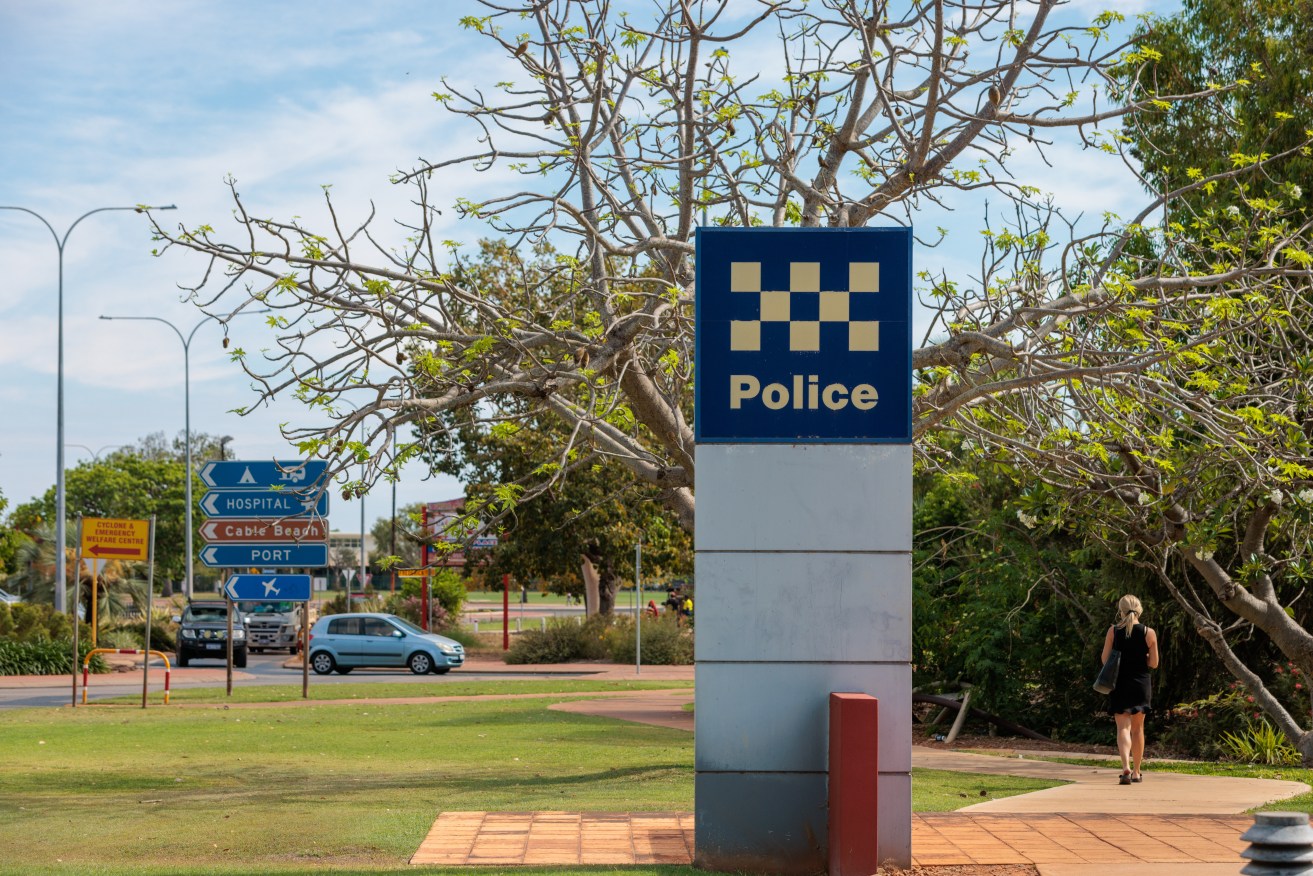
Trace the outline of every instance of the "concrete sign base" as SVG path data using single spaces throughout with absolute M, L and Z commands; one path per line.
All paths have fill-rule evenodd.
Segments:
M 871 815 L 882 861 L 908 868 L 911 861 L 911 559 L 912 449 L 910 445 L 832 444 L 702 444 L 698 446 L 696 554 L 697 609 L 695 863 L 706 869 L 808 874 L 827 868 L 828 697 L 831 692 L 862 692 L 879 698 L 879 812 Z

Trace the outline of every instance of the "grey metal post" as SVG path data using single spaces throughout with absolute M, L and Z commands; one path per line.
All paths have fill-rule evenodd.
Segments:
M 359 585 L 363 592 L 365 584 L 366 564 L 366 551 L 365 510 L 364 492 L 358 495 L 360 503 L 361 529 L 360 534 L 360 564 Z M 347 611 L 351 611 L 351 591 L 348 587 L 347 596 Z M 361 471 L 361 477 L 362 487 L 365 476 L 365 466 L 362 462 Z
M 75 573 L 73 617 L 72 653 L 72 707 L 77 708 L 78 671 L 79 643 L 79 620 L 77 616 L 77 608 L 80 603 L 80 573 L 82 558 L 81 538 L 82 526 L 82 518 L 79 514 L 77 526 L 77 548 L 75 554 Z
M 73 230 L 83 220 L 96 213 L 111 211 L 129 211 L 144 212 L 151 209 L 165 210 L 176 209 L 174 205 L 151 207 L 140 206 L 130 207 L 104 207 L 91 210 L 81 215 L 68 227 L 62 238 L 42 215 L 28 208 L 16 206 L 0 206 L 0 210 L 25 212 L 37 218 L 50 231 L 57 247 L 58 259 L 57 342 L 57 414 L 56 461 L 57 470 L 56 487 L 56 583 L 54 595 L 55 611 L 66 612 L 66 558 L 65 554 L 66 528 L 66 500 L 64 466 L 64 333 L 63 319 L 64 254 L 67 241 Z
M 641 633 L 642 611 L 641 560 L 641 533 L 636 544 L 635 569 L 635 603 L 636 607 L 635 614 L 636 642 L 636 675 L 641 675 Z
M 150 519 L 148 561 L 148 584 L 146 593 L 144 645 L 142 704 L 143 709 L 147 708 L 148 696 L 148 683 L 151 640 L 151 632 L 153 608 L 153 591 L 154 583 L 156 515 L 151 515 Z

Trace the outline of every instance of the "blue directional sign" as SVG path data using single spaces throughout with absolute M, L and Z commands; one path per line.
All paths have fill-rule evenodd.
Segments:
M 205 486 L 215 489 L 268 489 L 274 487 L 289 489 L 303 489 L 317 483 L 326 472 L 328 462 L 321 460 L 285 460 L 281 461 L 266 460 L 212 461 L 206 463 L 198 473 Z
M 201 506 L 207 517 L 243 517 L 276 518 L 299 516 L 328 516 L 328 496 L 325 491 L 316 498 L 308 498 L 293 490 L 242 489 L 209 490 L 201 500 Z
M 307 602 L 311 597 L 311 578 L 307 575 L 269 575 L 237 574 L 229 577 L 224 587 L 225 596 L 234 601 L 261 600 L 273 600 Z
M 200 555 L 203 563 L 210 567 L 236 567 L 319 568 L 327 566 L 328 552 L 326 543 L 308 544 L 248 544 L 210 544 L 201 550 Z
M 911 228 L 763 229 L 699 228 L 697 234 L 695 440 L 706 443 L 911 443 Z

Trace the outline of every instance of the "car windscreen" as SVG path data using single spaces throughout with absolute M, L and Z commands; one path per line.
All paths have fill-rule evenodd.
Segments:
M 246 601 L 239 603 L 239 610 L 248 614 L 284 614 L 292 612 L 294 603 L 286 601 L 278 601 L 272 602 L 266 601 L 254 602 Z
M 395 615 L 389 615 L 387 620 L 400 627 L 409 633 L 420 635 L 428 635 L 428 633 L 422 629 Z
M 227 609 L 222 606 L 189 606 L 184 613 L 183 622 L 225 622 L 227 617 Z

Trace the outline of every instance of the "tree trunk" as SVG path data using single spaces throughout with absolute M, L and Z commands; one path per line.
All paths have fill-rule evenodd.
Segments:
M 590 543 L 581 558 L 587 601 L 587 612 L 590 616 L 595 613 L 610 616 L 613 612 L 617 593 L 620 581 L 613 565 L 597 543 Z
M 599 574 L 589 555 L 581 555 L 581 572 L 584 584 L 585 612 L 588 617 L 598 612 L 599 596 Z

